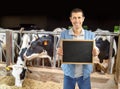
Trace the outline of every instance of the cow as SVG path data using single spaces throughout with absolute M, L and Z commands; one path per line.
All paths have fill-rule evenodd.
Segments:
M 31 60 L 37 58 L 44 59 L 48 58 L 46 59 L 49 59 L 50 66 L 52 66 L 53 51 L 54 47 L 54 36 L 50 34 L 45 34 L 41 36 L 38 35 L 35 37 L 33 39 L 30 43 L 28 47 L 27 48 L 26 53 L 25 51 L 24 58 L 27 60 Z
M 111 38 L 109 37 L 112 37 L 107 35 L 101 36 L 103 35 L 97 35 L 98 34 L 102 33 L 106 34 L 104 33 L 108 34 L 109 33 L 110 35 L 110 32 L 106 30 L 103 30 L 99 29 L 95 31 L 96 34 L 95 43 L 96 41 L 96 46 L 99 48 L 100 52 L 98 56 L 99 62 L 94 65 L 96 65 L 96 69 L 100 72 L 102 73 L 106 73 L 108 69 L 108 65 L 110 61 L 111 63 L 110 73 L 114 72 L 113 71 L 113 69 L 115 61 L 115 57 L 117 53 L 117 47 L 115 39 L 113 41 L 113 46 L 111 50 L 112 51 L 112 55 L 111 56 L 112 56 L 111 61 L 108 60 L 110 60 L 109 56 L 110 57 L 110 42 L 111 44 L 110 40 Z
M 6 33 L 5 32 L 6 30 L 2 28 L 0 28 L 0 60 L 3 62 L 5 62 L 6 57 L 5 59 L 6 56 L 5 54 L 6 46 Z
M 27 68 L 26 64 L 26 60 L 24 60 L 24 54 L 27 48 L 28 44 L 30 40 L 30 37 L 26 34 L 24 34 L 23 37 L 23 42 L 19 52 L 19 57 L 18 55 L 16 64 L 7 66 L 6 69 L 8 70 L 12 70 L 12 74 L 15 79 L 15 86 L 20 87 L 22 87 L 22 85 L 26 75 L 26 71 L 28 70 L 31 74 L 31 71 Z
M 6 62 L 6 49 L 7 51 L 6 46 L 6 39 L 7 41 L 6 36 L 6 32 L 9 31 L 12 33 L 13 33 L 15 34 L 12 34 L 12 41 L 11 41 L 13 45 L 12 46 L 13 51 L 14 50 L 13 54 L 14 60 L 15 63 L 18 55 L 18 50 L 20 50 L 20 49 L 17 44 L 18 44 L 18 37 L 19 39 L 18 35 L 19 37 L 18 33 L 15 33 L 10 29 L 8 29 L 0 28 L 0 50 L 1 48 L 0 53 L 1 53 L 0 57 L 2 62 Z

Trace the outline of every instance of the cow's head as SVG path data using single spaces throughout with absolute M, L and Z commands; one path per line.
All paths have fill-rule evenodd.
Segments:
M 26 60 L 30 60 L 40 56 L 43 55 L 47 55 L 48 53 L 49 56 L 53 56 L 53 43 L 54 45 L 53 39 L 54 41 L 53 36 L 49 35 L 48 36 L 44 35 L 46 36 L 39 37 L 35 39 L 32 41 L 31 42 L 24 55 L 24 56 Z
M 15 79 L 15 86 L 20 87 L 22 87 L 23 82 L 26 76 L 26 72 L 29 71 L 27 72 L 33 73 L 25 66 L 25 62 L 21 59 L 21 56 L 18 56 L 17 63 L 13 65 L 11 65 L 5 68 L 8 70 L 12 70 L 12 74 Z
M 12 70 L 12 74 L 15 79 L 15 86 L 19 87 L 23 87 L 22 86 L 26 73 L 27 67 L 22 66 L 24 65 L 20 65 L 14 64 L 16 65 L 11 65 L 5 68 L 8 70 Z
M 111 41 L 110 43 L 110 36 L 97 36 L 95 42 L 96 40 L 96 45 L 99 49 L 100 50 L 100 54 L 98 56 L 99 60 L 100 58 L 100 63 L 102 63 L 104 59 L 107 60 L 105 59 L 109 59 L 110 45 Z M 116 51 L 115 53 L 116 48 L 116 44 L 114 39 L 113 44 L 112 53 L 112 57 L 115 56 L 115 55 Z

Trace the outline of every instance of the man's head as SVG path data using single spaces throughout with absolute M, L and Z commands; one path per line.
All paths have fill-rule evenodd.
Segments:
M 73 26 L 73 29 L 82 29 L 82 27 L 85 17 L 83 12 L 82 9 L 76 8 L 72 10 L 70 14 L 70 20 Z
M 76 8 L 72 10 L 70 14 L 70 18 L 74 12 L 75 13 L 81 12 L 83 17 L 85 17 L 82 9 L 78 8 Z

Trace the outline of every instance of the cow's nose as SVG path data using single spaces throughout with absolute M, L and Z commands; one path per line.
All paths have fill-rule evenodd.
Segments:
M 103 63 L 103 60 L 100 60 L 100 63 Z

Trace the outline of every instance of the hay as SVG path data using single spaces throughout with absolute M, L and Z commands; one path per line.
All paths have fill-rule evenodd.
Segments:
M 0 77 L 0 84 L 5 84 L 11 86 L 13 86 L 15 81 L 14 78 L 15 77 L 9 76 L 4 76 Z
M 31 79 L 26 78 L 23 83 L 23 87 L 21 88 L 14 86 L 14 78 L 11 76 L 7 76 L 1 77 L 0 75 L 0 81 L 1 79 L 0 84 L 0 89 L 62 89 L 62 82 L 61 84 L 59 83 L 54 82 L 50 81 L 45 82 L 39 81 L 38 81 Z
M 5 69 L 5 67 L 0 67 L 0 89 L 62 89 L 62 83 L 63 85 L 62 81 L 60 81 L 61 78 L 60 75 L 56 74 L 58 75 L 54 75 L 50 73 L 49 72 L 49 76 L 48 73 L 42 72 L 43 73 L 39 72 L 34 72 L 33 70 L 33 73 L 31 75 L 36 78 L 34 79 L 35 78 L 30 78 L 30 75 L 29 77 L 27 76 L 24 81 L 23 83 L 23 87 L 22 88 L 18 87 L 15 86 L 15 80 L 13 76 L 12 75 L 8 76 L 7 75 L 8 73 Z M 56 81 L 52 81 L 54 80 L 57 79 L 55 78 L 58 78 Z M 51 76 L 52 78 L 49 77 Z M 58 81 L 59 78 L 59 82 Z M 52 79 L 53 78 L 55 79 Z

